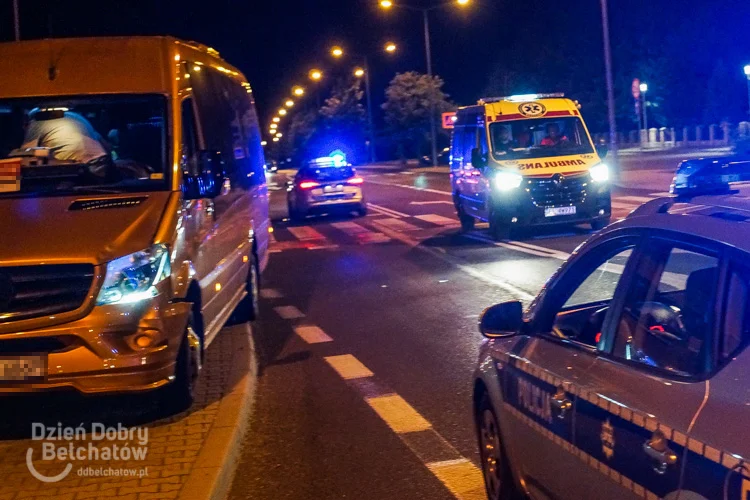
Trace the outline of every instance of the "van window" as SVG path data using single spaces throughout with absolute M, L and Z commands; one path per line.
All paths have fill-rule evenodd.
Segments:
M 169 189 L 170 169 L 166 168 L 168 155 L 166 97 L 158 95 L 129 96 L 125 95 L 102 95 L 87 97 L 49 97 L 0 100 L 0 158 L 9 173 L 0 184 L 0 197 L 49 196 L 77 193 L 125 192 L 163 190 Z
M 233 186 L 245 188 L 265 183 L 264 160 L 260 142 L 259 125 L 252 102 L 246 89 L 236 81 L 220 73 L 216 70 L 204 66 L 201 71 L 192 71 L 191 76 L 198 113 L 204 140 L 207 149 L 220 152 L 224 160 L 227 175 Z
M 516 120 L 491 123 L 490 128 L 492 154 L 499 161 L 563 156 L 579 154 L 593 154 L 593 148 L 580 118 L 576 117 L 561 118 L 549 119 L 540 118 Z

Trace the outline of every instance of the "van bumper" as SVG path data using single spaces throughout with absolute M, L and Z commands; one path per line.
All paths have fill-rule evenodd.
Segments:
M 138 392 L 153 390 L 170 383 L 174 379 L 176 359 L 192 309 L 192 304 L 181 302 L 171 303 L 166 294 L 162 293 L 151 299 L 136 304 L 96 306 L 83 319 L 48 328 L 0 335 L 0 360 L 20 356 L 33 356 L 46 366 L 46 374 L 21 380 L 0 373 L 0 393 L 28 393 L 58 390 L 73 390 L 87 394 Z M 148 347 L 139 347 L 136 342 L 138 338 L 150 340 Z
M 548 226 L 559 225 L 573 225 L 577 224 L 608 221 L 612 216 L 610 186 L 606 184 L 590 189 L 583 198 L 575 203 L 554 203 L 546 206 L 535 201 L 527 190 L 518 189 L 509 193 L 502 193 L 493 197 L 493 214 L 498 222 L 516 227 Z M 547 216 L 546 209 L 551 207 L 575 207 L 575 214 L 565 215 Z

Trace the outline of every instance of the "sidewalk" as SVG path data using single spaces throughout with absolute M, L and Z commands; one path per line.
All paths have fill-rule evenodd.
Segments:
M 0 435 L 0 499 L 1 500 L 40 499 L 54 498 L 59 500 L 112 499 L 146 500 L 151 499 L 203 500 L 224 498 L 228 492 L 251 408 L 255 389 L 256 363 L 249 324 L 242 324 L 224 329 L 207 351 L 204 369 L 196 390 L 197 396 L 193 407 L 185 413 L 154 422 L 148 422 L 148 407 L 139 406 L 140 399 L 125 400 L 126 396 L 114 401 L 86 398 L 80 401 L 60 399 L 60 407 L 43 408 L 36 415 L 4 417 L 4 422 L 15 418 L 27 439 L 9 441 L 7 435 Z M 91 429 L 95 422 L 101 422 L 108 426 L 141 427 L 142 433 L 115 440 L 97 439 L 95 431 L 71 439 L 43 440 L 28 440 L 32 422 L 42 422 L 53 429 L 57 425 Z M 45 462 L 44 455 L 47 445 L 57 450 L 69 447 L 79 453 L 89 453 L 84 460 L 68 455 L 66 459 L 58 452 L 55 458 Z M 32 476 L 28 463 L 30 457 L 33 469 L 50 478 L 65 471 L 67 464 L 73 464 L 67 476 L 56 482 L 43 482 Z M 105 460 L 105 448 L 123 460 Z M 109 477 L 92 477 L 96 469 L 106 470 Z M 145 459 L 136 459 L 138 447 L 146 449 Z M 133 450 L 133 454 L 125 454 L 125 448 Z M 96 457 L 91 461 L 92 447 Z M 113 471 L 120 471 L 116 477 Z

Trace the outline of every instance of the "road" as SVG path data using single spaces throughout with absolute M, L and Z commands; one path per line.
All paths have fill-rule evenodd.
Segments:
M 398 172 L 363 168 L 370 213 L 365 218 L 318 218 L 292 226 L 286 218 L 284 175 L 272 178 L 273 254 L 263 284 L 262 318 L 254 334 L 262 365 L 253 416 L 230 499 L 356 498 L 361 499 L 484 499 L 471 408 L 472 373 L 482 338 L 476 328 L 479 313 L 489 305 L 516 298 L 528 302 L 573 249 L 591 235 L 589 228 L 577 227 L 542 233 L 519 241 L 492 242 L 481 224 L 472 233 L 462 234 L 451 202 L 448 175 L 431 170 Z M 613 194 L 614 217 L 621 218 L 642 203 L 660 195 L 659 190 L 616 188 Z

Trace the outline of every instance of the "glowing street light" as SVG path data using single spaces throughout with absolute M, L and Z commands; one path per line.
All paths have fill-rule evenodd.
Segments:
M 272 121 L 275 123 L 279 123 L 281 119 L 278 117 L 274 117 Z
M 358 78 L 360 78 L 364 76 L 365 74 L 365 70 L 362 68 L 356 68 L 354 71 L 354 76 Z
M 293 107 L 295 103 L 294 102 L 294 101 L 290 99 L 285 102 L 285 106 L 289 108 Z
M 270 125 L 270 129 L 276 129 L 278 128 L 278 124 L 277 123 L 273 123 Z
M 396 44 L 392 42 L 387 42 L 384 48 L 386 52 L 392 53 L 396 51 L 398 49 L 397 48 Z
M 331 50 L 331 55 L 334 57 L 339 58 L 343 56 L 344 52 L 342 48 L 338 46 L 334 46 Z
M 383 8 L 388 9 L 392 7 L 393 7 L 393 2 L 390 0 L 381 0 L 380 2 L 380 6 Z
M 309 72 L 309 78 L 314 81 L 318 81 L 322 79 L 323 75 L 321 71 L 316 69 L 314 69 Z
M 280 110 L 279 108 L 278 114 L 281 116 L 285 116 L 287 114 L 287 110 L 283 108 L 281 108 Z
M 299 86 L 294 86 L 296 87 L 293 87 L 292 91 L 295 96 L 300 97 L 304 95 L 305 93 L 305 89 Z
M 470 0 L 457 0 L 457 4 L 461 6 L 466 6 L 470 4 Z
M 283 137 L 283 134 L 279 132 L 279 134 L 278 132 L 275 136 L 276 138 L 280 138 Z
M 274 142 L 279 142 L 280 140 L 280 138 L 276 137 L 275 137 L 271 140 Z
M 267 146 L 268 142 L 267 144 L 267 141 L 263 140 L 265 141 L 261 141 L 261 146 Z

